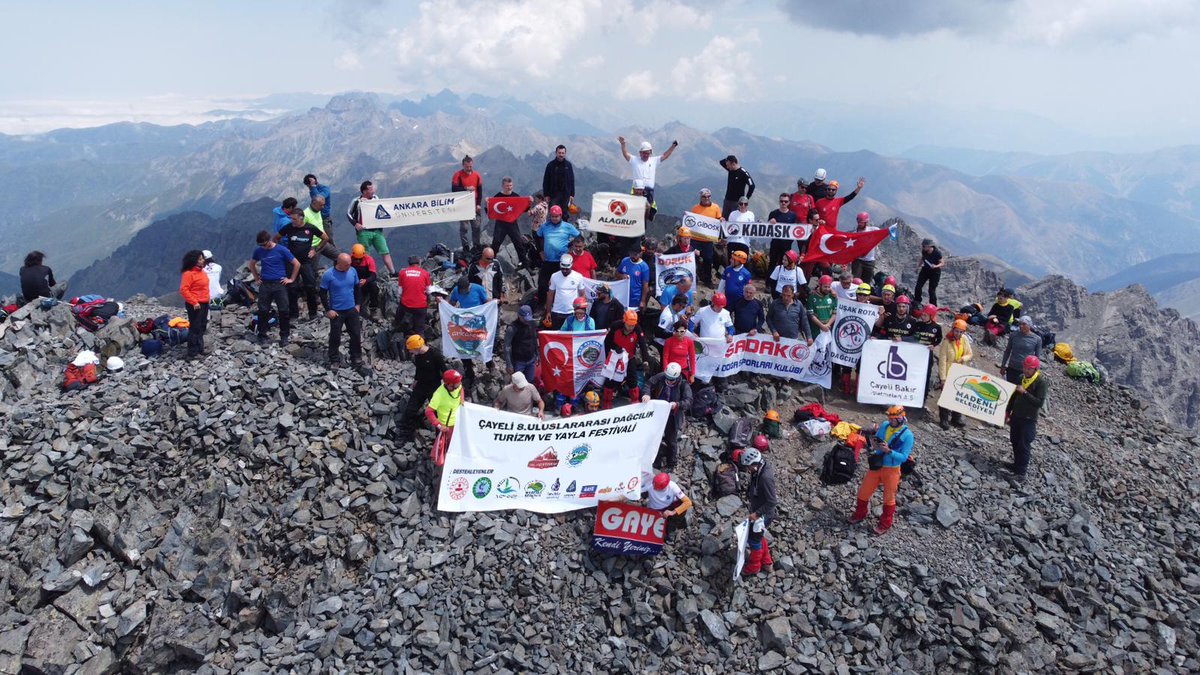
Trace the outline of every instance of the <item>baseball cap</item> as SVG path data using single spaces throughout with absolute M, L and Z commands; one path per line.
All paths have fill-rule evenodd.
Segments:
M 560 264 L 559 262 L 561 268 L 568 268 L 572 267 L 574 260 L 573 256 L 569 254 L 563 254 L 560 258 Z
M 639 179 L 634 180 L 632 185 L 633 189 L 645 189 L 645 185 L 644 180 Z
M 639 151 L 650 151 L 653 149 L 651 143 L 647 141 L 643 141 L 640 146 Z
M 203 250 L 202 255 L 205 260 L 209 260 L 213 259 L 213 255 L 211 251 L 207 250 Z
M 518 316 L 524 320 L 529 321 L 533 319 L 533 315 L 531 307 L 527 305 L 522 305 L 518 311 Z

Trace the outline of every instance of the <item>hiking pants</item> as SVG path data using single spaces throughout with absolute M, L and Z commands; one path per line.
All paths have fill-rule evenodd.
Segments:
M 857 499 L 867 503 L 881 484 L 884 492 L 883 502 L 885 506 L 896 506 L 896 496 L 901 476 L 901 469 L 897 467 L 885 467 L 874 471 L 869 470 L 864 477 L 857 494 Z
M 480 216 L 476 215 L 475 217 L 469 220 L 459 221 L 459 233 L 461 246 L 464 251 L 471 252 L 476 245 L 482 245 L 482 237 Z
M 668 420 L 662 436 L 666 446 L 659 452 L 660 467 L 673 469 L 677 461 L 678 441 L 682 428 L 681 418 L 683 414 L 683 410 L 677 410 L 669 413 Z
M 423 386 L 419 383 L 416 383 L 410 394 L 398 425 L 398 429 L 401 435 L 411 434 L 415 429 L 416 424 L 424 415 L 425 404 L 436 390 L 438 386 L 437 382 L 431 386 Z
M 380 290 L 378 284 L 378 280 L 372 280 L 361 287 L 361 293 L 363 301 L 362 305 L 368 310 L 364 313 L 369 316 L 372 314 L 372 310 L 379 309 L 382 317 L 383 308 L 380 305 Z
M 394 325 L 395 329 L 402 332 L 406 337 L 412 335 L 424 335 L 427 315 L 428 307 L 410 308 L 400 304 L 397 309 Z
M 187 352 L 188 356 L 202 355 L 204 348 L 204 337 L 207 327 L 210 303 L 201 303 L 198 309 L 193 309 L 191 305 L 185 305 L 187 318 L 190 323 L 187 341 Z
M 941 269 L 932 269 L 923 265 L 918 275 L 917 281 L 915 286 L 913 304 L 914 308 L 920 307 L 923 287 L 927 281 L 929 284 L 929 298 L 931 304 L 937 305 L 936 289 L 940 281 Z
M 524 251 L 527 242 L 521 233 L 517 222 L 493 221 L 493 235 L 490 247 L 498 257 L 502 243 L 507 239 L 511 240 L 518 267 L 525 258 Z
M 362 320 L 359 310 L 352 307 L 346 310 L 337 310 L 337 315 L 330 320 L 330 327 L 328 347 L 328 358 L 331 363 L 340 360 L 340 347 L 343 328 L 349 333 L 349 347 L 351 363 L 357 365 L 362 363 Z
M 538 358 L 535 356 L 527 360 L 523 360 L 513 359 L 512 367 L 514 372 L 520 372 L 524 374 L 528 382 L 533 383 L 535 380 L 535 368 Z
M 1023 376 L 1023 372 L 1022 368 L 1006 368 L 1004 372 L 1005 380 L 1011 384 L 1020 385 Z
M 853 262 L 852 267 L 852 274 L 857 277 L 868 283 L 872 283 L 872 279 L 874 272 L 874 261 L 869 261 L 858 259 Z
M 697 252 L 697 275 L 701 283 L 709 287 L 713 287 L 713 265 L 715 254 L 714 242 L 694 241 L 693 245 Z M 653 279 L 651 279 L 650 290 L 654 289 Z
M 1025 475 L 1030 460 L 1032 443 L 1036 436 L 1036 418 L 1020 418 L 1012 417 L 1010 421 L 1010 438 L 1013 450 L 1014 462 L 1014 472 L 1020 475 Z
M 290 336 L 289 303 L 287 288 L 281 281 L 270 281 L 264 280 L 260 285 L 258 296 L 258 336 L 267 337 L 269 317 L 272 303 L 275 304 L 279 326 L 281 339 L 286 339 Z
M 298 259 L 301 263 L 300 271 L 297 281 L 287 287 L 289 302 L 289 318 L 294 319 L 299 318 L 299 296 L 304 293 L 308 315 L 310 319 L 317 315 L 319 301 L 316 286 L 316 268 L 315 259 L 310 258 Z

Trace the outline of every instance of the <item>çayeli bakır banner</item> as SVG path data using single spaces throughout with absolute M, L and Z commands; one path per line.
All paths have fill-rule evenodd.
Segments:
M 722 338 L 695 338 L 697 350 L 697 379 L 707 382 L 713 377 L 725 377 L 744 371 L 818 384 L 826 388 L 831 386 L 831 364 L 830 357 L 831 339 L 828 332 L 822 332 L 810 347 L 806 341 L 786 338 L 774 340 L 771 335 L 760 333 L 754 336 L 746 334 L 735 335 L 730 343 Z
M 928 347 L 919 344 L 886 340 L 870 339 L 863 346 L 859 372 L 857 399 L 858 403 L 912 406 L 923 407 L 930 352 Z
M 477 215 L 474 190 L 448 193 L 394 198 L 379 198 L 372 200 L 363 200 L 358 203 L 364 228 L 373 229 L 437 223 L 445 223 L 472 219 Z

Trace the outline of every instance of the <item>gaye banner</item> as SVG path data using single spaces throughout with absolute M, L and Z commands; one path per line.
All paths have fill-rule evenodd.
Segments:
M 660 296 L 667 286 L 673 285 L 680 280 L 685 278 L 693 280 L 693 287 L 696 277 L 696 251 L 690 251 L 686 253 L 668 254 L 655 253 L 655 265 L 656 275 L 655 296 Z
M 498 314 L 499 300 L 492 300 L 478 306 L 466 309 L 454 307 L 445 301 L 440 299 L 439 306 L 443 355 L 448 358 L 488 361 L 492 358 L 498 322 Z
M 767 334 L 747 335 L 736 335 L 731 343 L 722 338 L 696 338 L 697 356 L 697 379 L 707 382 L 713 377 L 725 377 L 744 371 L 818 384 L 826 388 L 831 387 L 830 335 L 823 331 L 810 347 L 806 341 L 782 338 L 777 341 Z
M 1001 378 L 962 364 L 952 364 L 938 401 L 940 407 L 998 426 L 1003 426 L 1007 404 L 1013 395 L 1016 386 Z
M 690 228 L 692 239 L 700 241 L 715 242 L 719 240 L 722 230 L 722 220 L 690 212 L 685 212 L 681 218 L 681 226 Z
M 879 306 L 851 301 L 838 298 L 837 317 L 831 331 L 833 343 L 832 355 L 833 363 L 844 366 L 853 366 L 858 363 L 863 346 L 869 337 L 880 310 Z
M 886 340 L 868 339 L 862 350 L 858 384 L 857 401 L 861 403 L 912 406 L 923 406 L 930 351 L 928 347 L 913 343 L 897 342 Z
M 644 197 L 619 193 L 599 192 L 594 194 L 588 228 L 592 232 L 609 234 L 625 237 L 639 237 L 645 234 L 645 214 L 647 205 Z
M 662 551 L 664 542 L 666 519 L 661 512 L 641 506 L 619 502 L 608 502 L 597 505 L 592 544 L 593 552 L 633 557 L 656 555 Z
M 359 204 L 363 226 L 368 229 L 398 227 L 425 224 L 450 222 L 473 219 L 476 214 L 475 191 L 464 191 L 440 194 L 368 200 L 361 200 Z
M 604 341 L 607 331 L 601 330 L 574 332 L 541 330 L 538 334 L 540 359 L 539 364 L 540 376 L 545 392 L 557 392 L 573 398 L 590 382 L 599 385 L 603 384 L 602 372 L 605 365 Z
M 806 240 L 810 237 L 814 226 L 807 224 L 795 224 L 760 222 L 723 222 L 724 233 L 728 237 L 738 237 L 754 239 L 781 239 Z
M 524 509 L 541 513 L 557 513 L 596 506 L 600 501 L 640 498 L 643 474 L 649 475 L 670 411 L 670 405 L 659 400 L 563 419 L 537 419 L 466 402 L 459 408 L 456 426 L 448 448 L 438 500 L 439 510 L 456 512 Z

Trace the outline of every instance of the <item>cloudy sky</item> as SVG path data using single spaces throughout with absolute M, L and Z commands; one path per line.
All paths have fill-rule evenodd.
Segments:
M 706 128 L 730 125 L 774 135 L 821 134 L 820 128 L 772 124 L 771 118 L 831 116 L 853 126 L 887 113 L 929 109 L 964 126 L 956 141 L 975 133 L 996 140 L 1028 125 L 1077 147 L 1136 149 L 1200 142 L 1200 117 L 1192 112 L 1200 86 L 1186 65 L 1200 63 L 1200 3 L 1189 0 L 785 0 L 756 2 L 593 0 L 349 0 L 318 2 L 212 0 L 208 2 L 70 2 L 5 4 L 9 30 L 0 48 L 6 66 L 0 74 L 0 131 L 14 133 L 132 118 L 168 123 L 201 119 L 198 113 L 273 93 L 369 90 L 417 96 L 442 89 L 512 96 L 609 124 L 655 125 L 674 118 Z

